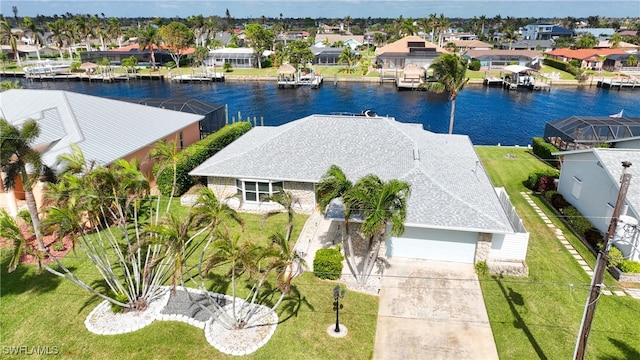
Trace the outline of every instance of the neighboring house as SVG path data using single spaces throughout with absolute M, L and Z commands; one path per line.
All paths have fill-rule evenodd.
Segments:
M 313 65 L 339 65 L 340 63 L 339 61 L 341 53 L 344 51 L 345 47 L 320 47 L 311 46 L 310 49 L 314 56 Z
M 477 35 L 473 33 L 453 32 L 452 33 L 448 33 L 444 34 L 443 38 L 443 42 L 447 42 L 466 41 L 473 41 L 478 39 Z
M 448 53 L 448 51 L 417 36 L 407 36 L 397 41 L 378 48 L 375 52 L 376 58 L 376 63 L 385 69 L 401 69 L 410 64 L 415 64 L 422 67 L 427 68 L 432 64 L 434 60 L 444 53 Z
M 552 50 L 556 48 L 555 41 L 548 39 L 550 40 L 521 40 L 510 42 L 503 41 L 497 46 L 501 49 L 507 49 L 511 48 L 513 50 L 533 50 L 540 51 L 544 53 Z
M 148 154 L 154 144 L 159 140 L 178 141 L 178 145 L 183 148 L 200 139 L 199 122 L 203 116 L 174 111 L 60 90 L 35 90 L 18 89 L 0 92 L 0 115 L 13 124 L 19 126 L 27 119 L 35 119 L 39 125 L 41 133 L 32 147 L 40 151 L 44 164 L 56 170 L 58 156 L 72 151 L 70 145 L 77 144 L 82 150 L 87 161 L 95 161 L 99 164 L 107 165 L 118 159 L 139 159 L 143 173 L 150 178 L 153 164 L 147 160 Z M 8 192 L 0 191 L 0 202 L 14 214 L 17 209 L 15 199 L 24 198 L 20 188 Z
M 609 37 L 615 33 L 615 29 L 611 28 L 581 28 L 575 30 L 575 35 L 578 36 L 582 34 L 588 34 L 592 35 L 597 38 L 605 37 Z
M 289 31 L 278 34 L 277 34 L 275 41 L 273 42 L 281 42 L 285 44 L 285 45 L 289 43 L 290 42 L 298 40 L 304 40 L 308 39 L 310 35 L 309 32 L 305 31 Z
M 30 58 L 34 59 L 37 58 L 38 50 L 41 56 L 47 56 L 60 54 L 56 48 L 46 46 L 44 47 L 38 47 L 34 45 L 23 45 L 19 44 L 21 45 L 17 45 L 17 50 L 19 55 L 22 59 L 26 58 Z M 9 59 L 13 59 L 14 56 L 12 47 L 9 45 L 0 45 L 0 51 L 6 53 Z
M 366 32 L 363 36 L 363 44 L 368 45 L 379 45 L 381 44 L 376 44 L 375 39 L 376 33 L 379 33 L 383 35 L 386 40 L 387 34 L 387 33 L 380 31 L 368 31 L 370 32 Z
M 629 53 L 636 53 L 640 47 L 640 46 L 622 41 L 621 42 L 620 41 L 616 47 L 616 49 L 618 49 L 623 50 Z M 609 39 L 605 39 L 607 40 L 599 40 L 598 44 L 593 47 L 597 49 L 602 48 L 612 48 L 612 44 Z
M 632 66 L 628 64 L 630 58 L 635 57 L 636 60 L 640 60 L 640 54 L 628 54 L 616 54 L 608 55 L 604 61 L 602 65 L 602 69 L 608 71 L 616 71 L 631 72 L 628 70 L 636 70 L 632 72 L 640 71 L 640 65 L 636 61 L 636 65 Z
M 509 65 L 518 65 L 530 67 L 534 67 L 542 56 L 542 52 L 535 50 L 469 50 L 463 55 L 471 61 L 476 60 L 480 61 L 482 67 L 489 70 L 501 69 Z
M 342 43 L 342 47 L 350 47 L 352 51 L 364 44 L 364 35 L 350 35 L 328 34 L 317 34 L 313 46 L 319 48 L 324 47 L 328 47 L 332 46 L 337 43 Z M 329 46 L 325 45 L 328 44 Z
M 255 54 L 255 50 L 251 48 L 219 48 L 221 49 L 210 50 L 208 56 L 203 62 L 208 66 L 215 66 L 221 69 L 225 63 L 230 63 L 233 68 L 257 68 L 258 66 Z M 260 57 L 264 60 L 264 55 Z
M 636 149 L 640 149 L 640 136 L 634 136 L 636 137 L 632 137 L 612 140 L 607 141 L 613 148 Z
M 90 62 L 97 63 L 104 59 L 108 59 L 112 65 L 119 65 L 125 59 L 134 56 L 138 62 L 138 66 L 151 66 L 151 52 L 148 50 L 139 50 L 139 44 L 131 44 L 126 46 L 120 47 L 105 51 L 97 50 L 88 52 L 86 51 L 80 51 L 80 57 L 82 62 Z M 165 50 L 156 47 L 154 51 L 154 56 L 156 65 L 161 66 L 173 60 L 169 53 Z M 189 56 L 193 55 L 195 51 L 195 48 L 188 48 L 183 51 L 184 55 Z
M 579 60 L 581 69 L 592 69 L 597 70 L 602 68 L 604 64 L 604 60 L 607 56 L 617 54 L 627 54 L 627 52 L 621 49 L 577 49 L 561 48 L 548 52 L 546 56 L 560 61 L 569 62 L 572 60 Z
M 562 165 L 558 186 L 558 190 L 566 200 L 570 203 L 598 229 L 601 233 L 606 234 L 614 211 L 620 187 L 620 181 L 623 170 L 622 161 L 628 161 L 633 164 L 625 171 L 632 175 L 625 202 L 621 212 L 623 223 L 636 225 L 640 214 L 640 149 L 616 149 L 592 148 L 592 149 L 553 153 L 561 157 Z M 612 243 L 621 250 L 624 256 L 640 261 L 640 245 L 637 226 L 627 226 L 623 231 L 617 231 Z M 624 236 L 620 235 L 626 232 Z
M 574 34 L 572 30 L 561 27 L 551 24 L 546 24 L 536 23 L 534 24 L 530 24 L 525 26 L 522 31 L 522 39 L 527 40 L 545 40 L 554 39 L 562 37 L 572 37 Z
M 367 174 L 375 174 L 384 180 L 397 179 L 408 182 L 411 186 L 404 236 L 386 238 L 386 252 L 388 256 L 418 258 L 469 263 L 481 261 L 499 264 L 509 261 L 515 262 L 510 268 L 515 272 L 526 272 L 525 259 L 529 234 L 524 229 L 504 191 L 494 189 L 467 136 L 438 134 L 427 131 L 419 124 L 402 123 L 387 117 L 313 115 L 276 127 L 256 127 L 193 170 L 190 175 L 206 177 L 208 185 L 220 199 L 227 199 L 228 204 L 241 211 L 261 213 L 280 208 L 278 204 L 260 200 L 279 191 L 291 192 L 295 200 L 294 211 L 310 213 L 316 209 L 315 187 L 332 164 L 339 166 L 353 183 Z
M 444 42 L 445 44 L 452 43 L 456 46 L 458 52 L 464 52 L 470 50 L 490 50 L 493 48 L 493 44 L 486 43 L 479 40 L 452 40 Z

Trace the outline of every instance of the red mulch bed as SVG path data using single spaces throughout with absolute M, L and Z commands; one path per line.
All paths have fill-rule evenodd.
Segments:
M 36 264 L 37 259 L 35 255 L 38 248 L 38 246 L 35 235 L 31 231 L 30 226 L 26 225 L 19 225 L 26 240 L 26 248 L 23 252 L 20 259 L 20 264 Z M 51 234 L 49 235 L 43 235 L 43 243 L 51 255 L 60 258 L 64 257 L 72 248 L 72 241 L 70 236 L 65 236 L 62 240 L 65 249 L 59 251 L 54 249 L 53 245 L 58 239 L 57 234 Z M 13 249 L 13 244 L 11 240 L 0 238 L 0 247 Z M 43 258 L 43 263 L 48 263 L 53 261 L 52 258 L 45 255 Z

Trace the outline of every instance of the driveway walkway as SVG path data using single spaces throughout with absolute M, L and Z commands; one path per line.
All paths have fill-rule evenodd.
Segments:
M 499 359 L 490 326 L 479 283 L 472 264 L 467 264 L 398 258 L 388 259 L 389 265 L 383 278 L 381 291 L 373 359 L 389 360 L 396 359 L 408 360 L 419 359 L 479 359 L 488 360 Z

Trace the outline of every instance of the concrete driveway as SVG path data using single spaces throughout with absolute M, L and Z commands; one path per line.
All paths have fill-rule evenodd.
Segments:
M 466 264 L 399 258 L 388 259 L 389 266 L 384 273 L 381 291 L 373 359 L 389 360 L 394 359 L 410 360 L 417 359 L 480 359 L 487 360 L 498 359 L 497 351 L 488 319 L 479 283 L 472 264 Z

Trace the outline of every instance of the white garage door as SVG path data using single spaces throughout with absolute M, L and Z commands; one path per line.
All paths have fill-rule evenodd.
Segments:
M 477 238 L 477 233 L 449 231 L 440 230 L 411 228 L 407 227 L 402 237 L 392 237 L 387 239 L 387 245 L 386 256 L 401 257 L 470 263 L 474 262 L 475 253 Z

